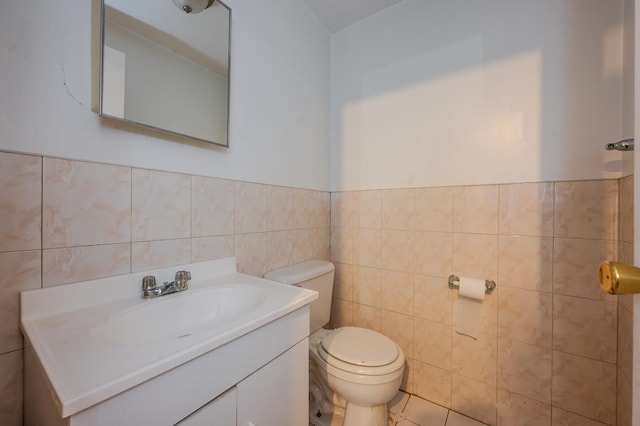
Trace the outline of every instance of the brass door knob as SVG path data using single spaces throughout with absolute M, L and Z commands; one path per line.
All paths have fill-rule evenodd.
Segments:
M 605 261 L 600 265 L 599 274 L 600 285 L 604 291 L 612 294 L 625 294 L 640 293 L 640 268 L 630 265 L 609 261 Z

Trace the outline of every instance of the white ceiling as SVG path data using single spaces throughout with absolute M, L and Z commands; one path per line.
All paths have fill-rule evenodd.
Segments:
M 402 0 L 302 0 L 318 18 L 331 32 L 335 32 L 391 6 Z

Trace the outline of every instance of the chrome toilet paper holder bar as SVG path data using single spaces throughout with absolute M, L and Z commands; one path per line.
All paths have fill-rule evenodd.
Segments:
M 450 275 L 448 278 L 448 285 L 450 289 L 458 288 L 459 286 L 459 280 L 458 276 L 454 275 Z M 496 284 L 495 281 L 491 280 L 485 280 L 485 293 L 489 293 L 489 294 L 496 288 Z

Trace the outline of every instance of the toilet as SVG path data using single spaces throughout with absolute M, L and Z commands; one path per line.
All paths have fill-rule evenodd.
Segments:
M 329 323 L 335 267 L 331 262 L 316 260 L 312 260 L 266 273 L 264 277 L 270 280 L 319 291 L 319 298 L 310 305 L 310 333 L 309 344 L 310 360 L 309 364 L 310 376 L 309 382 L 310 402 L 310 426 L 387 426 L 387 404 L 398 392 L 403 376 L 405 357 L 403 352 L 397 344 L 385 336 L 372 330 L 358 327 L 345 327 L 329 330 L 322 328 Z

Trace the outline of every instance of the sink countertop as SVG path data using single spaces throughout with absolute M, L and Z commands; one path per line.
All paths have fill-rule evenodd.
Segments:
M 63 418 L 81 411 L 208 352 L 310 303 L 318 297 L 316 292 L 270 281 L 236 272 L 234 257 L 220 260 L 172 267 L 159 270 L 23 292 L 21 296 L 21 328 L 33 347 L 55 392 L 59 410 Z M 190 334 L 142 343 L 124 344 L 112 343 L 96 332 L 114 313 L 173 297 L 180 297 L 198 289 L 231 284 L 251 284 L 267 289 L 267 298 L 258 307 L 231 320 Z M 141 300 L 141 280 L 144 275 L 156 275 L 159 282 L 172 280 L 172 274 L 181 269 L 190 270 L 193 278 L 187 291 L 148 300 Z

